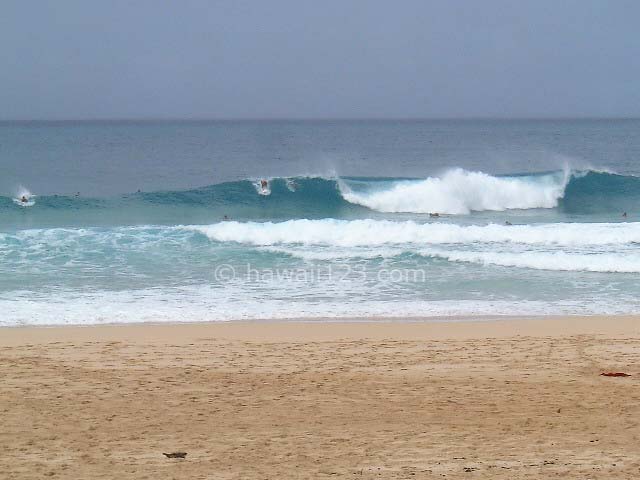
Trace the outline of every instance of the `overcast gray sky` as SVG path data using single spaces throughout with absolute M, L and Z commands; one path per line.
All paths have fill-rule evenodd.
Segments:
M 415 0 L 257 0 L 253 1 L 67 0 L 2 0 L 0 7 L 0 119 L 26 119 L 179 117 L 200 118 L 343 117 L 477 117 L 640 116 L 640 2 L 633 0 L 437 1 Z

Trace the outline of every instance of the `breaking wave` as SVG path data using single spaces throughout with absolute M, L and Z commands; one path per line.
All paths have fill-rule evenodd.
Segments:
M 289 244 L 349 247 L 413 244 L 418 245 L 445 244 L 499 243 L 577 247 L 583 246 L 627 245 L 640 243 L 640 223 L 561 223 L 505 226 L 496 224 L 467 226 L 443 223 L 419 223 L 412 221 L 396 221 L 365 219 L 348 221 L 344 220 L 324 219 L 320 220 L 291 220 L 283 222 L 223 222 L 211 225 L 178 227 L 202 233 L 212 240 L 220 242 L 234 242 L 262 246 Z
M 39 196 L 34 209 L 17 209 L 11 196 L 0 197 L 0 208 L 6 221 L 23 220 L 25 214 L 36 223 L 45 225 L 100 224 L 142 224 L 211 223 L 225 216 L 237 220 L 348 218 L 362 218 L 375 214 L 440 214 L 461 215 L 473 212 L 539 209 L 552 209 L 571 214 L 588 214 L 640 210 L 640 178 L 599 171 L 561 171 L 523 175 L 496 176 L 457 168 L 427 179 L 345 177 L 339 178 L 305 177 L 271 178 L 264 189 L 257 180 L 244 180 L 218 184 L 186 191 L 142 192 L 111 198 L 97 198 L 69 196 Z
M 432 177 L 422 180 L 407 180 L 392 182 L 377 189 L 371 189 L 358 192 L 351 188 L 347 182 L 340 182 L 343 197 L 349 202 L 382 212 L 393 213 L 422 213 L 467 214 L 473 211 L 503 211 L 509 209 L 553 208 L 557 206 L 559 199 L 563 197 L 566 186 L 571 177 L 569 171 L 533 176 L 497 177 L 485 173 L 455 169 L 447 172 L 440 177 Z

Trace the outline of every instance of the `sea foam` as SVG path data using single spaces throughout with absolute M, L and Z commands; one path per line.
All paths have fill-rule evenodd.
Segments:
M 480 225 L 460 225 L 441 222 L 427 223 L 365 219 L 361 220 L 350 220 L 323 219 L 319 220 L 290 220 L 278 223 L 268 222 L 224 222 L 210 225 L 177 227 L 202 233 L 212 240 L 220 242 L 233 242 L 263 246 L 283 244 L 326 245 L 345 247 L 411 244 L 421 245 L 440 244 L 500 243 L 514 243 L 526 245 L 586 246 L 627 245 L 640 242 L 640 223 L 561 223 L 518 225 L 509 226 L 496 224 Z
M 473 211 L 503 211 L 509 209 L 553 208 L 557 206 L 559 200 L 564 194 L 565 188 L 570 178 L 569 171 L 545 175 L 513 177 L 497 177 L 481 172 L 476 172 L 458 168 L 445 172 L 441 177 L 432 177 L 422 180 L 407 180 L 394 182 L 384 188 L 358 192 L 351 188 L 347 182 L 339 182 L 341 194 L 345 200 L 377 211 L 391 213 L 420 213 L 467 214 Z

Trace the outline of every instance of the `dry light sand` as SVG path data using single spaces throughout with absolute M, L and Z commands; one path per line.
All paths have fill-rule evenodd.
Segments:
M 0 478 L 137 479 L 262 479 L 329 478 L 369 479 L 406 478 L 595 479 L 640 478 L 640 319 L 629 317 L 557 318 L 485 322 L 437 323 L 253 323 L 0 329 Z M 161 452 L 187 451 L 186 460 L 166 459 Z M 602 371 L 622 371 L 633 375 L 625 378 L 602 378 Z

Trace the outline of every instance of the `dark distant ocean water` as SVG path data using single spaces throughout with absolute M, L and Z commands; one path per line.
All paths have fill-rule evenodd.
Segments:
M 373 317 L 446 317 L 459 315 L 620 314 L 640 312 L 640 120 L 468 121 L 244 121 L 204 122 L 29 122 L 0 124 L 0 325 L 65 324 L 159 321 L 214 321 L 242 319 Z

